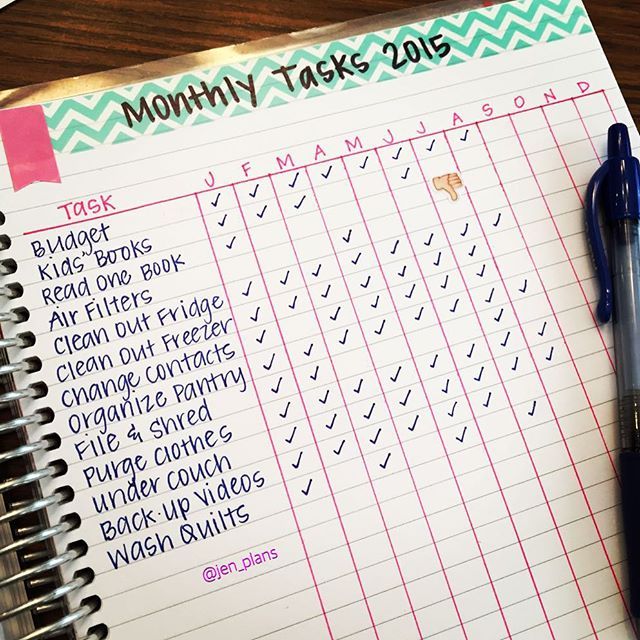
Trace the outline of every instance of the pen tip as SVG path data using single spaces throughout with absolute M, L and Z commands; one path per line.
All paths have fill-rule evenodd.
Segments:
M 630 139 L 627 126 L 621 123 L 618 123 L 611 126 L 608 133 L 608 154 L 609 158 L 626 158 L 632 156 Z

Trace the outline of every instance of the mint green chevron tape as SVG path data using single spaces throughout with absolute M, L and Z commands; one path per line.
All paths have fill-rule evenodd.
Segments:
M 44 107 L 54 149 L 59 152 L 75 152 L 128 141 L 146 135 L 154 135 L 186 126 L 193 126 L 223 117 L 239 115 L 253 110 L 249 91 L 241 88 L 251 74 L 255 87 L 254 95 L 258 108 L 267 108 L 372 83 L 427 71 L 440 66 L 456 64 L 594 31 L 580 0 L 515 0 L 510 2 L 409 25 L 284 52 L 221 67 L 200 70 L 97 93 L 83 95 L 48 103 Z M 190 86 L 200 87 L 203 82 L 209 87 L 225 89 L 227 104 L 218 99 L 213 107 L 204 97 L 201 109 L 172 109 L 165 119 L 142 117 L 139 122 L 133 117 L 128 123 L 121 103 L 127 102 L 138 110 L 143 99 L 149 105 L 155 97 L 165 104 L 167 97 L 187 92 Z M 303 87 L 299 77 L 300 70 L 309 64 L 314 70 L 319 61 L 346 56 L 348 61 L 357 52 L 360 60 L 368 62 L 367 70 L 342 77 L 337 73 L 327 83 L 315 73 L 318 86 Z M 422 51 L 419 60 L 394 67 L 391 48 L 383 49 L 386 42 L 394 43 L 406 58 L 402 45 L 410 40 L 427 42 L 438 34 L 442 36 L 438 43 L 447 42 L 452 48 L 444 58 L 434 55 L 431 59 Z M 289 88 L 282 74 L 272 73 L 283 65 L 297 65 L 291 76 L 294 88 Z M 233 101 L 229 83 L 236 89 L 239 99 Z M 411 51 L 413 60 L 417 58 L 414 47 Z

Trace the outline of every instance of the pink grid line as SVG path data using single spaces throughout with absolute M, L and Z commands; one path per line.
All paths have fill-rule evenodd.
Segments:
M 389 285 L 367 224 L 364 215 L 360 202 L 344 160 L 343 165 L 357 206 L 365 229 L 376 258 L 380 272 L 387 290 L 402 332 L 420 385 L 439 437 L 454 481 L 463 507 L 482 560 L 486 573 L 508 636 L 512 638 L 508 624 L 493 581 L 491 577 L 485 557 L 482 551 L 477 533 L 473 525 L 463 494 L 440 429 L 428 394 L 406 332 Z M 379 162 L 379 157 L 376 150 Z
M 292 515 L 304 553 L 329 636 L 333 640 L 334 636 L 330 626 L 327 612 L 320 592 L 319 585 L 314 572 L 309 554 L 302 534 L 302 530 L 295 511 L 290 493 L 271 431 L 264 407 L 260 399 L 255 380 L 247 354 L 244 342 L 241 336 L 233 307 L 214 247 L 205 217 L 197 194 L 194 193 L 198 208 L 218 274 L 227 302 L 246 365 L 271 446 L 274 458 L 276 462 Z
M 587 297 L 568 252 L 555 221 L 546 197 L 536 176 L 520 135 L 513 120 L 511 120 L 512 127 L 539 191 L 567 257 L 571 265 L 575 277 L 596 327 L 605 352 L 615 372 L 615 368 L 610 353 L 606 346 L 602 333 L 593 313 Z M 565 334 L 561 327 L 557 314 L 543 283 L 540 278 L 547 300 L 570 357 L 574 369 L 593 418 L 598 430 L 606 452 L 608 456 L 615 476 L 619 484 L 619 477 L 613 457 L 605 439 L 601 424 L 598 418 L 582 377 L 576 362 L 569 347 Z M 531 255 L 525 236 L 521 233 L 525 246 Z M 513 208 L 505 190 L 505 196 L 513 213 Z M 533 264 L 537 271 L 537 267 L 531 258 Z
M 570 357 L 571 361 L 579 380 L 582 389 L 597 427 L 605 449 L 610 461 L 615 476 L 620 483 L 617 469 L 610 450 L 606 442 L 601 424 L 598 418 L 587 391 L 586 386 L 581 375 L 576 362 L 572 354 L 567 341 L 566 340 L 565 335 L 560 325 L 555 311 L 541 279 L 540 280 L 553 313 L 555 319 Z M 615 372 L 615 366 L 609 350 L 606 346 L 600 327 L 596 320 L 583 288 L 579 280 L 577 280 L 586 303 L 590 311 L 590 314 L 595 323 L 605 352 L 614 372 Z M 568 174 L 570 176 L 577 193 L 578 191 L 576 185 L 570 170 L 566 162 L 550 123 L 543 109 L 542 112 L 548 127 L 552 134 L 556 146 L 563 160 L 564 165 Z M 525 156 L 527 156 L 524 146 L 518 132 L 516 132 L 519 142 Z M 546 205 L 546 199 L 540 188 L 539 183 L 538 185 L 542 197 L 545 201 Z M 506 197 L 510 207 L 511 205 L 501 182 Z M 537 274 L 537 267 L 531 257 L 532 263 L 533 263 Z M 523 240 L 528 251 L 528 247 L 523 235 Z M 528 164 L 532 172 L 531 163 Z M 583 202 L 582 197 L 578 194 Z M 546 209 L 549 209 L 548 205 Z M 515 123 L 514 125 L 513 124 L 515 130 Z
M 377 508 L 384 527 L 385 533 L 391 549 L 396 567 L 416 625 L 419 636 L 422 639 L 422 634 L 413 603 L 409 593 L 405 578 L 399 562 L 398 558 L 373 480 L 371 476 L 355 426 L 334 361 L 331 355 L 326 337 L 316 308 L 313 301 L 307 279 L 302 268 L 301 262 L 296 248 L 277 193 L 272 179 L 270 178 L 273 191 L 297 264 L 325 348 L 341 398 L 345 410 L 347 414 L 354 439 L 356 443 Z M 338 258 L 325 221 L 319 205 L 315 189 L 311 181 L 308 171 L 304 169 L 317 207 L 322 219 L 337 262 Z M 435 541 L 432 536 L 433 542 L 435 548 Z
M 555 310 L 528 245 L 521 227 L 494 162 L 484 137 L 478 125 L 478 130 L 499 182 L 521 237 L 544 293 L 567 350 L 593 417 L 595 421 L 615 475 L 619 482 L 616 467 L 603 435 L 600 423 L 597 418 L 596 413 L 574 359 L 567 343 L 565 335 L 561 327 Z M 522 328 L 509 294 L 507 293 L 509 299 L 538 376 L 548 401 L 556 424 L 584 499 L 610 569 L 628 616 L 633 621 L 628 606 L 598 525 L 592 508 L 563 431 L 536 362 L 531 351 L 530 345 Z M 526 158 L 527 154 L 515 125 L 512 120 L 513 128 Z M 541 197 L 545 198 L 540 189 Z M 532 173 L 533 169 L 529 163 Z M 487 242 L 490 251 L 490 246 Z
M 583 208 L 584 208 L 584 197 L 579 188 L 569 167 L 568 163 L 560 145 L 556 135 L 552 127 L 545 111 L 545 107 L 542 107 L 540 110 L 551 135 L 555 146 L 560 156 L 566 172 L 572 184 L 574 190 Z
M 547 199 L 543 192 L 538 178 L 534 171 L 529 157 L 525 150 L 520 134 L 517 132 L 514 120 L 510 117 L 511 124 L 516 133 L 519 142 L 530 170 L 543 199 L 548 212 L 557 235 L 583 297 L 585 304 L 588 309 L 599 337 L 612 368 L 615 372 L 615 364 L 607 347 L 603 335 L 576 269 L 576 268 L 557 225 L 555 218 L 548 203 Z M 541 111 L 553 140 L 562 160 L 564 166 L 582 206 L 584 207 L 584 200 L 569 168 L 567 162 L 563 153 L 543 107 Z
M 288 171 L 293 168 L 304 169 L 331 161 L 338 161 L 367 151 L 372 152 L 376 150 L 403 143 L 408 143 L 448 132 L 457 129 L 460 125 L 436 131 L 427 132 L 404 139 L 400 139 L 374 147 L 362 149 L 330 158 L 324 158 L 320 160 L 259 176 L 249 178 L 201 190 L 195 192 L 196 195 L 201 195 L 229 187 L 258 181 L 262 179 L 266 179 L 271 175 L 279 175 Z M 149 203 L 138 205 L 103 215 L 91 217 L 90 221 L 96 221 L 116 215 L 133 211 L 149 206 L 161 204 L 192 197 L 194 192 L 174 196 Z M 24 232 L 23 236 L 53 230 L 88 222 L 87 218 L 76 220 Z M 509 117 L 516 114 L 525 113 L 542 108 L 537 106 L 472 122 L 465 126 L 472 126 Z M 608 103 L 605 89 L 587 93 L 554 102 L 553 104 L 561 104 L 600 94 L 603 94 Z
M 413 257 L 425 287 L 441 332 L 466 400 L 492 472 L 514 532 L 544 616 L 552 637 L 556 638 L 539 590 L 517 529 L 508 503 L 496 471 L 479 423 L 450 344 L 439 313 L 434 303 L 430 288 L 419 261 L 390 182 L 381 160 L 377 157 L 404 231 L 405 236 L 410 245 Z M 430 198 L 447 241 L 448 246 L 461 278 L 492 360 L 524 442 L 524 436 L 510 399 L 482 324 L 465 278 L 453 250 L 453 246 L 443 223 L 439 208 L 434 198 L 412 142 L 410 144 L 421 176 Z M 541 482 L 530 452 L 525 442 L 526 449 L 541 487 Z M 459 172 L 456 160 L 445 133 L 444 137 Z
M 594 635 L 598 638 L 597 632 L 572 563 L 569 557 L 565 544 L 535 462 L 509 394 L 489 342 L 485 337 L 486 344 L 518 429 L 528 457 L 532 465 L 539 486 L 544 498 L 547 508 L 567 562 Z M 547 389 L 542 377 L 525 332 L 490 243 L 476 206 L 468 189 L 465 186 L 465 191 L 495 268 L 514 316 L 548 403 L 550 407 L 568 453 L 570 457 L 564 434 L 561 429 Z M 478 132 L 512 214 L 515 220 L 515 215 L 503 183 L 488 147 L 479 125 L 477 125 Z M 458 172 L 460 172 L 460 168 L 452 147 L 446 135 L 444 136 Z M 544 291 L 544 286 L 530 252 L 528 253 Z M 480 318 L 472 301 L 477 319 L 480 324 Z M 522 232 L 517 219 L 516 224 L 522 237 Z
M 576 111 L 584 129 L 586 135 L 601 165 L 604 160 L 598 153 L 591 135 L 587 127 L 584 119 L 576 101 L 577 100 L 573 100 L 573 104 Z M 607 93 L 603 91 L 603 96 L 614 121 L 615 122 L 617 120 L 615 114 L 608 97 Z M 615 361 L 611 359 L 611 357 L 608 353 L 610 362 L 612 362 L 612 367 L 615 372 Z
M 606 91 L 602 91 L 604 97 L 607 104 L 609 111 L 610 109 L 611 114 L 614 119 L 615 122 L 616 118 L 615 112 L 612 106 Z
M 598 152 L 596 148 L 593 140 L 590 135 L 584 119 L 578 107 L 575 99 L 573 99 L 572 103 L 580 121 L 584 131 L 587 137 L 597 159 L 600 164 L 602 164 L 602 159 Z
M 268 287 L 246 219 L 236 188 L 232 187 L 237 204 L 263 285 L 265 290 L 282 345 L 304 412 L 306 419 L 329 491 L 332 501 L 352 564 L 376 638 L 380 640 L 377 628 L 355 558 L 337 502 L 321 450 L 314 429 L 303 393 L 299 383 L 283 331 L 271 296 Z

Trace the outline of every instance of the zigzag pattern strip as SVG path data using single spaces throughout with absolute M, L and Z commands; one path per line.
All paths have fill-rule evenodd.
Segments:
M 474 58 L 481 58 L 593 31 L 580 0 L 516 0 L 503 4 L 415 24 L 286 52 L 237 64 L 173 76 L 118 89 L 66 99 L 44 105 L 54 149 L 59 152 L 76 152 L 107 144 L 117 144 L 145 135 L 153 135 L 186 126 L 193 126 L 219 118 L 243 114 L 251 110 L 251 105 L 232 102 L 189 114 L 185 112 L 163 121 L 136 123 L 132 129 L 127 126 L 121 107 L 123 101 L 135 101 L 144 96 L 164 95 L 184 90 L 190 84 L 199 84 L 202 80 L 211 86 L 219 84 L 224 77 L 246 81 L 247 73 L 253 73 L 256 82 L 258 105 L 265 108 L 363 85 L 430 70 L 438 66 L 458 64 Z M 311 65 L 331 55 L 350 55 L 359 51 L 371 65 L 366 73 L 343 78 L 335 77 L 331 82 L 305 90 L 298 84 L 293 92 L 288 90 L 283 80 L 272 75 L 272 71 L 282 65 Z M 452 46 L 451 54 L 443 59 L 423 57 L 419 62 L 393 69 L 390 57 L 382 53 L 384 42 L 391 41 L 398 45 L 411 38 L 427 38 L 441 33 Z

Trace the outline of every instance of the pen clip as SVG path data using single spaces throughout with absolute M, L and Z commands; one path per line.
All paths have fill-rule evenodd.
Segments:
M 610 164 L 606 160 L 593 176 L 588 185 L 586 205 L 586 226 L 600 291 L 600 296 L 597 308 L 597 315 L 600 322 L 605 323 L 611 319 L 613 304 L 613 297 L 612 280 L 598 218 L 599 204 L 607 177 Z

